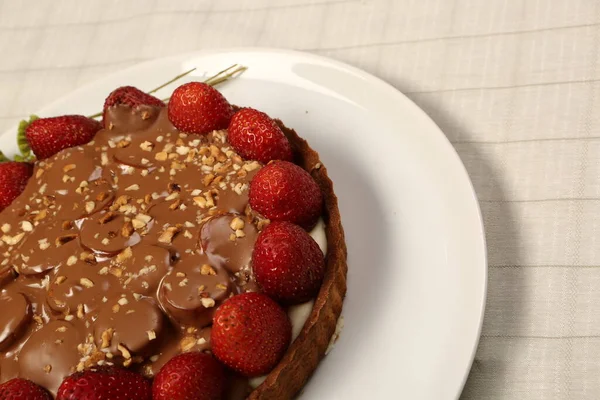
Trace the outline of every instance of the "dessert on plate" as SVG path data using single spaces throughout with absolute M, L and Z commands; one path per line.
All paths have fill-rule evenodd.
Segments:
M 320 362 L 334 336 L 346 288 L 346 251 L 338 207 L 331 181 L 316 152 L 293 131 L 259 110 L 233 106 L 210 84 L 192 81 L 176 88 L 168 103 L 132 87 L 117 88 L 105 101 L 101 121 L 78 115 L 33 119 L 21 128 L 23 150 L 35 153 L 36 159 L 0 163 L 0 308 L 0 399 L 237 399 L 290 399 L 300 390 Z

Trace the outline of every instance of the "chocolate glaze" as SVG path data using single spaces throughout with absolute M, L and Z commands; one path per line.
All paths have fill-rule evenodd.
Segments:
M 55 393 L 65 376 L 93 365 L 111 363 L 135 369 L 151 377 L 174 355 L 186 351 L 210 349 L 210 326 L 214 309 L 228 297 L 239 292 L 257 290 L 250 267 L 251 255 L 258 232 L 266 222 L 248 208 L 248 188 L 251 178 L 261 167 L 260 163 L 242 160 L 228 145 L 226 130 L 202 136 L 181 134 L 169 123 L 165 109 L 115 107 L 107 110 L 106 129 L 99 131 L 92 143 L 62 151 L 49 159 L 36 163 L 34 174 L 24 192 L 0 214 L 1 239 L 0 244 L 0 306 L 4 309 L 0 319 L 0 380 L 5 381 L 17 376 L 30 379 Z M 247 394 L 247 383 L 236 381 L 237 398 Z

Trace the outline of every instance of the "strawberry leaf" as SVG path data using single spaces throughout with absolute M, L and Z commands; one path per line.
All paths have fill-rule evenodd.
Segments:
M 31 115 L 29 120 L 23 120 L 19 123 L 17 137 L 17 142 L 19 150 L 23 159 L 32 159 L 31 150 L 29 144 L 26 138 L 26 130 L 29 125 L 36 120 L 40 118 L 35 115 Z

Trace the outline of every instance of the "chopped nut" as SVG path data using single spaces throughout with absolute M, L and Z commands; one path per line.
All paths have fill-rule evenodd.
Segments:
M 67 260 L 67 265 L 70 266 L 71 266 L 77 263 L 78 260 L 76 256 L 70 256 Z
M 196 340 L 194 337 L 190 336 L 186 336 L 181 340 L 180 345 L 180 349 L 182 352 L 186 352 L 192 349 L 196 344 Z
M 97 264 L 96 258 L 95 257 L 92 253 L 83 251 L 80 255 L 80 260 L 93 265 Z
M 165 201 L 170 201 L 176 199 L 178 199 L 180 196 L 179 192 L 175 191 L 168 195 L 165 199 Z
M 0 230 L 4 233 L 9 233 L 11 229 L 11 225 L 7 223 L 5 223 L 1 226 Z
M 244 228 L 245 224 L 244 220 L 239 217 L 234 217 L 230 223 L 230 228 L 235 231 Z
M 129 146 L 131 142 L 129 140 L 123 139 L 116 144 L 117 148 L 125 148 Z
M 33 220 L 36 221 L 40 221 L 46 218 L 47 214 L 47 210 L 45 209 L 41 209 L 36 215 Z
M 55 281 L 56 284 L 60 284 L 67 280 L 66 276 L 58 276 Z
M 141 143 L 139 147 L 144 151 L 148 151 L 148 152 L 152 150 L 154 146 L 154 144 L 148 141 L 143 141 L 145 142 Z
M 215 175 L 211 173 L 207 175 L 203 178 L 203 182 L 204 186 L 208 186 L 212 183 L 213 179 L 214 181 Z
M 48 364 L 44 366 L 44 372 L 46 373 L 50 373 L 52 369 L 52 366 L 49 364 Z
M 84 308 L 83 304 L 78 304 L 77 309 L 77 318 L 82 319 L 84 318 Z
M 86 213 L 90 213 L 94 210 L 95 206 L 95 202 L 93 201 L 89 201 L 85 203 L 85 209 Z
M 20 233 L 14 236 L 4 235 L 2 236 L 1 240 L 10 246 L 12 246 L 18 244 L 24 236 L 26 234 L 23 232 Z
M 229 240 L 233 242 L 235 241 L 237 237 L 235 233 L 231 233 L 229 236 Z
M 207 204 L 207 202 L 205 198 L 201 196 L 198 196 L 193 198 L 194 203 L 200 207 L 201 208 L 206 208 Z
M 114 329 L 113 328 L 109 328 L 102 333 L 101 338 L 102 341 L 101 345 L 101 349 L 108 348 L 112 339 L 114 331 Z
M 168 153 L 164 151 L 156 153 L 155 158 L 158 161 L 166 161 L 168 158 Z
M 129 351 L 126 347 L 119 343 L 117 347 L 117 349 L 121 352 L 122 356 L 126 359 L 131 359 L 131 355 Z
M 131 197 L 126 195 L 120 195 L 115 201 L 113 205 L 118 209 L 118 208 L 127 204 L 131 199 Z
M 118 304 L 116 304 L 112 306 L 112 310 L 114 314 L 115 313 L 119 312 L 120 308 L 120 305 Z
M 202 305 L 206 308 L 210 308 L 215 306 L 215 302 L 214 299 L 210 298 L 202 298 L 201 301 Z
M 28 232 L 32 231 L 33 230 L 33 226 L 31 222 L 27 221 L 23 221 L 21 227 L 23 231 Z
M 131 222 L 126 222 L 123 226 L 121 230 L 121 235 L 124 237 L 130 237 L 133 233 L 135 229 Z
M 45 250 L 50 247 L 50 243 L 47 241 L 49 240 L 45 238 L 38 241 L 39 247 L 41 250 Z
M 137 219 L 133 219 L 131 222 L 133 228 L 136 229 L 140 229 L 146 226 L 146 223 Z
M 121 298 L 116 302 L 120 305 L 123 306 L 124 306 L 128 304 L 129 303 L 127 299 L 128 298 L 123 297 Z
M 59 327 L 54 331 L 59 332 L 63 333 L 66 332 L 67 329 L 66 326 L 61 326 Z
M 243 230 L 239 229 L 235 231 L 235 235 L 237 238 L 241 238 L 245 237 L 245 234 Z
M 76 167 L 76 165 L 74 164 L 68 164 L 63 167 L 63 172 L 67 173 L 75 169 Z
M 140 189 L 138 188 L 140 188 L 138 184 L 133 184 L 128 187 L 124 189 L 126 190 L 124 191 L 136 191 Z
M 106 192 L 102 191 L 96 196 L 96 200 L 99 201 L 103 201 L 109 196 Z
M 190 150 L 190 148 L 185 146 L 179 146 L 177 147 L 176 148 L 176 153 L 180 155 L 184 156 L 188 154 Z
M 121 263 L 130 258 L 133 256 L 132 252 L 131 247 L 127 247 L 121 252 L 116 257 L 118 262 Z
M 183 280 L 179 282 L 179 286 L 181 287 L 185 287 L 188 283 L 188 278 L 184 278 Z
M 80 280 L 80 284 L 85 287 L 87 288 L 91 288 L 94 287 L 94 284 L 90 279 L 86 278 L 81 278 Z
M 208 264 L 203 264 L 201 267 L 201 271 L 200 271 L 202 275 L 216 275 L 216 271 Z
M 164 230 L 163 233 L 159 236 L 158 241 L 162 243 L 165 243 L 170 244 L 176 235 L 178 233 L 182 230 L 180 226 L 171 226 Z
M 155 340 L 156 338 L 156 332 L 154 330 L 150 330 L 146 332 L 148 336 L 149 341 Z
M 55 243 L 56 247 L 59 247 L 67 243 L 68 243 L 77 238 L 77 234 L 65 234 L 67 235 L 62 235 L 56 238 Z
M 182 205 L 182 201 L 179 199 L 178 199 L 172 203 L 169 207 L 170 210 L 177 210 Z

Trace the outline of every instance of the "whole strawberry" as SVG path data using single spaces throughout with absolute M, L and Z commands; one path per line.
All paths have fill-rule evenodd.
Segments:
M 96 367 L 80 372 L 78 372 L 66 378 L 59 387 L 56 400 L 102 400 L 106 399 L 115 400 L 152 400 L 152 394 L 151 385 L 149 381 L 137 373 L 124 369 L 112 366 L 104 366 L 102 367 Z
M 99 122 L 81 115 L 68 115 L 59 117 L 41 118 L 30 123 L 25 130 L 26 139 L 33 152 L 39 160 L 43 160 L 52 156 L 64 149 L 85 144 L 91 141 L 102 126 Z
M 252 208 L 272 221 L 287 221 L 299 225 L 305 229 L 309 229 L 313 227 L 321 214 L 323 201 L 322 194 L 319 187 L 310 174 L 295 164 L 285 161 L 275 161 L 262 168 L 253 178 L 250 184 L 249 195 L 249 202 Z
M 289 304 L 295 304 L 304 302 L 316 296 L 318 292 L 325 273 L 324 256 L 318 245 L 310 235 L 300 227 L 291 223 L 282 221 L 269 224 L 258 236 L 253 253 L 253 269 L 257 281 L 263 289 L 264 293 L 279 301 Z
M 234 149 L 245 159 L 256 160 L 265 163 L 274 160 L 282 160 L 291 161 L 292 157 L 292 153 L 290 143 L 278 125 L 265 113 L 249 108 L 245 108 L 236 112 L 232 118 L 228 128 L 229 134 L 228 139 Z
M 0 164 L 0 211 L 2 211 L 12 203 L 12 201 L 22 193 L 25 188 L 27 183 L 33 172 L 33 168 L 32 164 L 23 162 L 5 162 Z
M 206 134 L 214 130 L 226 129 L 233 114 L 233 110 L 231 106 L 221 93 L 209 85 L 201 82 L 191 82 L 180 86 L 173 93 L 168 104 L 168 115 L 169 119 L 174 126 L 181 131 L 199 134 Z
M 249 292 L 234 296 L 224 302 L 215 312 L 211 334 L 212 351 L 216 358 L 231 369 L 248 377 L 264 375 L 273 369 L 286 351 L 291 339 L 291 323 L 285 311 L 274 301 L 265 294 Z
M 220 400 L 224 392 L 226 381 L 225 373 L 223 367 L 214 357 L 209 354 L 200 352 L 189 352 L 174 357 L 162 367 L 158 374 L 155 376 L 152 388 L 153 400 L 186 400 L 190 399 L 199 400 Z
M 165 107 L 165 102 L 132 86 L 124 86 L 116 89 L 112 92 L 109 95 L 105 100 L 103 108 L 103 121 L 106 121 L 106 114 L 109 108 L 114 106 L 123 105 L 135 108 L 144 105 L 160 107 Z
M 19 378 L 14 378 L 0 385 L 0 400 L 52 400 L 52 397 L 48 391 L 31 381 Z

